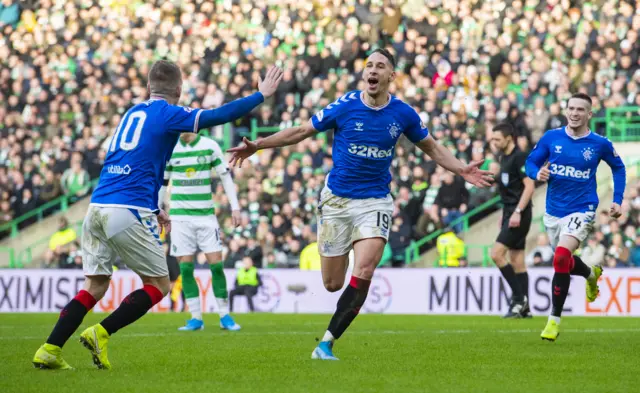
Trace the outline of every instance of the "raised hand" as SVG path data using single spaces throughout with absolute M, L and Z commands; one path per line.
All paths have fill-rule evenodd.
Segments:
M 490 187 L 493 181 L 493 176 L 491 172 L 479 169 L 480 165 L 482 165 L 484 161 L 473 161 L 471 162 L 461 170 L 460 175 L 468 182 L 476 186 L 481 188 Z
M 610 217 L 615 219 L 619 218 L 622 214 L 621 207 L 619 204 L 615 203 L 614 202 L 611 206 L 609 213 L 609 215 Z
M 280 82 L 283 76 L 283 70 L 276 66 L 272 66 L 268 71 L 264 79 L 260 79 L 258 85 L 258 89 L 262 95 L 266 98 L 271 96 L 275 93 Z
M 546 164 L 541 167 L 537 175 L 537 179 L 536 180 L 544 182 L 548 181 L 550 177 L 550 173 L 549 168 L 550 163 L 548 161 Z
M 226 150 L 229 152 L 233 153 L 231 158 L 229 162 L 232 167 L 238 166 L 241 167 L 244 160 L 256 153 L 257 149 L 257 143 L 251 141 L 245 137 L 243 139 L 243 144 L 233 148 Z
M 236 228 L 240 226 L 241 224 L 241 214 L 240 210 L 233 210 L 232 213 L 232 223 L 234 228 Z

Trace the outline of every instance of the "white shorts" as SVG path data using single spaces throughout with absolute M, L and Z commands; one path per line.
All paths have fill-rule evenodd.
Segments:
M 163 277 L 169 274 L 165 255 L 159 236 L 160 229 L 155 214 L 147 212 L 141 212 L 125 208 L 90 206 L 83 223 L 82 243 L 83 261 L 83 270 L 85 275 L 111 275 L 116 256 L 120 256 L 123 263 L 132 270 L 140 275 L 150 277 Z
M 205 253 L 220 252 L 223 248 L 222 242 L 220 236 L 220 230 L 217 218 L 208 216 L 206 220 L 201 219 L 190 221 L 172 221 L 171 242 L 171 255 L 177 257 L 195 255 L 198 249 Z
M 326 186 L 322 191 L 318 211 L 319 220 L 318 239 L 319 251 L 321 256 L 330 257 L 348 254 L 354 242 L 362 239 L 379 237 L 388 240 L 390 230 L 392 223 L 392 216 L 394 209 L 393 198 L 389 195 L 385 198 L 352 199 L 335 196 Z
M 545 213 L 543 220 L 551 244 L 554 249 L 557 245 L 561 236 L 567 235 L 575 238 L 581 242 L 581 243 L 585 241 L 592 231 L 594 226 L 595 216 L 595 212 L 586 212 L 584 213 L 574 213 L 562 218 L 555 217 Z

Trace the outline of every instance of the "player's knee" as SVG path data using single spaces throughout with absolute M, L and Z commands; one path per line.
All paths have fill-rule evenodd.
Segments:
M 180 265 L 180 272 L 183 278 L 192 279 L 194 276 L 194 263 L 191 261 L 187 262 L 181 262 Z
M 377 264 L 373 263 L 367 263 L 365 264 L 361 264 L 355 268 L 354 267 L 353 274 L 353 275 L 367 280 L 371 280 L 372 278 Z
M 109 276 L 86 276 L 83 289 L 91 294 L 93 298 L 97 301 L 103 298 L 109 288 L 110 278 Z
M 506 263 L 506 254 L 504 249 L 500 247 L 493 247 L 491 251 L 491 258 L 498 267 L 503 267 Z
M 344 284 L 344 280 L 340 281 L 341 280 L 329 279 L 324 279 L 324 285 L 327 291 L 332 292 L 336 292 L 340 290 Z
M 554 257 L 553 261 L 554 271 L 558 273 L 570 273 L 572 266 L 573 262 L 572 253 L 567 249 L 563 247 L 557 247 L 555 251 Z
M 146 277 L 142 279 L 144 285 L 150 285 L 155 287 L 162 293 L 163 297 L 169 293 L 170 289 L 171 283 L 168 276 L 164 277 Z

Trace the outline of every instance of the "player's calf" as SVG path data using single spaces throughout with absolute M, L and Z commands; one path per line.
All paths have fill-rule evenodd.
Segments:
M 508 248 L 500 242 L 496 242 L 491 251 L 491 257 L 499 269 L 503 277 L 510 287 L 512 291 L 512 297 L 511 304 L 505 318 L 517 318 L 520 316 L 520 312 L 524 307 L 524 293 L 520 282 L 512 265 L 508 263 L 506 255 Z
M 142 277 L 144 285 L 142 288 L 132 292 L 125 298 L 117 309 L 103 320 L 100 324 L 110 336 L 122 328 L 136 321 L 148 312 L 155 304 L 159 303 L 168 292 L 170 287 L 169 276 L 164 277 Z

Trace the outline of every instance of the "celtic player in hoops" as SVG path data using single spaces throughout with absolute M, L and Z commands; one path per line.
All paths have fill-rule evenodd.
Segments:
M 311 121 L 304 125 L 283 130 L 269 137 L 252 142 L 245 138 L 243 145 L 229 150 L 234 153 L 230 162 L 240 164 L 258 150 L 293 145 L 318 133 L 334 129 L 333 156 L 334 164 L 321 195 L 318 209 L 319 223 L 318 245 L 321 256 L 321 269 L 325 288 L 331 292 L 339 291 L 344 285 L 350 249 L 354 249 L 355 261 L 351 277 L 337 304 L 337 308 L 321 341 L 312 353 L 312 359 L 337 360 L 333 353 L 334 341 L 342 335 L 358 314 L 366 299 L 374 271 L 380 260 L 389 234 L 394 207 L 389 186 L 391 179 L 390 167 L 397 141 L 403 134 L 436 162 L 471 183 L 481 187 L 488 186 L 492 178 L 489 173 L 479 169 L 480 162 L 465 165 L 432 138 L 416 112 L 405 102 L 389 94 L 389 86 L 395 77 L 395 59 L 387 50 L 377 49 L 366 60 L 363 79 L 367 86 L 364 91 L 351 91 L 314 115 Z
M 195 255 L 198 247 L 205 255 L 211 269 L 213 294 L 217 302 L 221 328 L 234 331 L 240 329 L 229 314 L 227 284 L 222 262 L 222 245 L 218 221 L 214 213 L 211 184 L 211 173 L 214 168 L 221 179 L 222 184 L 231 206 L 234 227 L 240 224 L 240 208 L 232 177 L 219 145 L 211 139 L 194 134 L 182 134 L 176 146 L 165 171 L 165 187 L 171 182 L 170 213 L 172 221 L 172 242 L 170 253 L 179 259 L 184 296 L 192 317 L 180 330 L 187 331 L 203 330 L 204 326 L 200 300 L 200 292 L 194 276 Z

